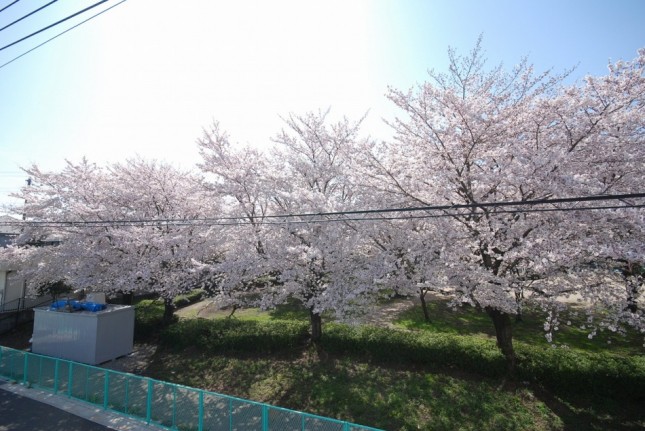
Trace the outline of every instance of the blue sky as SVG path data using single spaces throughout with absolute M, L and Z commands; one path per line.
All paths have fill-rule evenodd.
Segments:
M 111 0 L 81 16 L 0 52 L 0 206 L 13 201 L 5 196 L 24 184 L 25 177 L 18 168 L 35 163 L 46 169 L 61 169 L 65 159 L 77 161 L 84 156 L 100 164 L 122 160 L 138 155 L 189 167 L 199 160 L 195 143 L 202 129 L 217 119 L 236 141 L 266 146 L 282 126 L 281 115 L 331 108 L 332 116 L 360 117 L 369 110 L 363 131 L 376 138 L 387 138 L 389 131 L 381 120 L 397 114 L 385 95 L 388 86 L 409 88 L 426 79 L 428 69 L 445 70 L 448 45 L 466 53 L 482 33 L 490 65 L 502 62 L 510 68 L 527 54 L 538 71 L 549 69 L 560 71 L 578 65 L 570 79 L 571 83 L 587 74 L 605 74 L 608 60 L 633 59 L 638 48 L 645 47 L 645 0 L 543 0 L 539 1 L 481 0 L 403 0 L 301 1 L 129 0 L 8 65 L 3 64 L 93 14 L 116 4 L 120 0 Z M 61 0 L 33 16 L 0 32 L 0 47 L 94 3 L 98 0 Z M 0 28 L 49 1 L 45 0 L 24 0 L 0 12 Z M 0 0 L 0 10 L 12 1 Z

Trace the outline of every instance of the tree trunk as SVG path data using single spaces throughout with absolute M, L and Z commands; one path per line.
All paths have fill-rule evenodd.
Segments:
M 638 289 L 639 287 L 637 281 L 632 281 L 627 279 L 626 282 L 627 298 L 627 302 L 626 311 L 633 313 L 638 313 L 638 293 L 639 295 Z
M 514 379 L 516 374 L 516 358 L 512 341 L 512 327 L 510 315 L 502 312 L 496 309 L 486 308 L 486 312 L 493 321 L 496 333 L 497 345 L 506 359 L 507 365 L 507 377 Z
M 311 340 L 313 343 L 317 343 L 321 340 L 322 334 L 322 321 L 321 317 L 319 313 L 314 313 L 313 310 L 310 310 L 311 334 Z
M 427 291 L 422 288 L 419 291 L 419 296 L 424 316 L 425 322 L 430 323 L 429 310 L 428 312 L 427 304 L 425 298 Z
M 521 290 L 515 294 L 517 306 L 517 312 L 515 320 L 517 322 L 522 322 L 523 320 L 523 306 L 524 294 L 523 289 L 519 289 Z
M 174 317 L 174 313 L 175 307 L 174 307 L 172 299 L 168 298 L 164 298 L 164 305 L 163 324 L 166 325 L 172 323 Z

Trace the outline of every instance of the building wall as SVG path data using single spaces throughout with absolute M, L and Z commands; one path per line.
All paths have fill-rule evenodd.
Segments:
M 3 286 L 2 291 L 2 298 L 0 304 L 1 307 L 0 311 L 4 311 L 17 310 L 22 305 L 19 300 L 24 297 L 24 281 L 21 276 L 20 278 L 15 271 L 0 271 L 0 279 L 4 277 L 4 283 L 0 282 Z

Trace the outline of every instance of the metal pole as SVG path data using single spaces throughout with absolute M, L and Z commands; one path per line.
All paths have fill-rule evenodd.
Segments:
M 68 386 L 67 390 L 68 394 L 68 398 L 72 396 L 73 373 L 73 362 L 69 361 L 68 363 L 69 367 L 68 368 L 69 372 L 68 379 Z
M 104 400 L 103 405 L 104 409 L 107 409 L 108 404 L 109 384 L 109 371 L 107 370 L 105 371 L 104 388 L 104 397 L 103 395 Z
M 54 394 L 56 394 L 58 393 L 59 381 L 59 363 L 60 363 L 59 359 L 55 359 L 54 379 Z
M 151 418 L 152 400 L 153 388 L 153 384 L 152 380 L 148 380 L 147 404 L 147 408 L 146 419 L 148 424 L 150 424 Z
M 23 384 L 26 385 L 27 383 L 28 375 L 27 377 L 28 371 L 28 356 L 25 352 L 24 354 L 24 358 L 23 373 Z
M 198 417 L 198 431 L 203 431 L 204 408 L 204 393 L 201 389 L 199 392 L 198 410 L 199 408 Z
M 268 407 L 265 405 L 263 405 L 262 408 L 262 430 L 264 431 L 268 431 Z

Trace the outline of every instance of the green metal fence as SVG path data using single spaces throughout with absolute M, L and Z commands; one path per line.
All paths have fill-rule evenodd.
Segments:
M 146 422 L 170 429 L 208 431 L 249 431 L 253 430 L 278 431 L 381 431 L 373 428 L 309 414 L 242 399 L 116 371 L 0 346 L 0 376 L 27 385 L 87 402 Z

